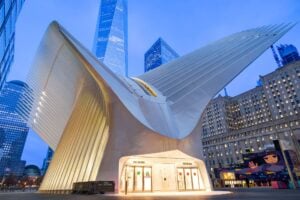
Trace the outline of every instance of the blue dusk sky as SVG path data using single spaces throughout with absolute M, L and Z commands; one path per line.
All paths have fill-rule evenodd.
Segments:
M 129 60 L 129 76 L 135 76 L 143 73 L 143 61 L 145 51 L 156 41 L 158 37 L 162 37 L 179 55 L 184 55 L 211 42 L 235 32 L 264 25 L 275 24 L 286 22 L 295 22 L 300 20 L 300 0 L 197 0 L 128 0 L 128 28 Z M 63 26 L 88 48 L 92 49 L 100 0 L 26 0 L 16 25 L 16 42 L 15 61 L 10 73 L 8 80 L 16 79 L 25 81 L 39 43 L 49 23 L 54 20 L 58 21 Z M 269 49 L 226 87 L 229 95 L 233 96 L 241 93 L 256 86 L 259 75 L 264 75 L 276 69 L 276 64 Z M 47 145 L 31 130 L 28 136 L 23 155 L 23 159 L 29 164 L 42 165 L 42 161 L 46 155 Z M 297 25 L 276 44 L 293 44 L 300 49 L 300 25 Z

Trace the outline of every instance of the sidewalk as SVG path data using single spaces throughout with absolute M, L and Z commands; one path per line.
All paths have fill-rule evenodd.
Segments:
M 278 189 L 270 187 L 256 187 L 244 188 L 240 187 L 236 187 L 234 188 L 214 188 L 214 190 L 219 191 L 233 191 L 242 192 L 253 191 L 251 192 L 259 191 L 257 192 L 262 191 L 266 191 L 266 192 L 270 191 L 271 192 L 282 191 L 286 190 L 285 191 L 289 190 L 287 191 L 299 191 L 300 189 L 300 188 L 294 189 Z

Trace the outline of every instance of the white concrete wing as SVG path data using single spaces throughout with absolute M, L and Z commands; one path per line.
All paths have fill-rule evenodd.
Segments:
M 173 120 L 176 124 L 179 131 L 178 138 L 186 137 L 198 123 L 200 116 L 208 102 L 212 98 L 259 56 L 296 24 L 290 24 L 285 24 L 265 26 L 236 33 L 212 43 L 177 59 L 148 72 L 138 77 L 153 86 L 163 94 L 167 98 L 167 102 L 172 113 Z
M 189 135 L 196 126 L 200 119 L 201 114 L 208 102 L 212 98 L 233 79 L 239 74 L 267 49 L 292 28 L 296 24 L 282 24 L 276 25 L 265 26 L 236 33 L 215 42 L 142 75 L 136 78 L 129 79 L 109 73 L 103 65 L 99 65 L 90 53 L 83 47 L 71 36 L 66 31 L 62 31 L 67 38 L 105 80 L 108 85 L 132 114 L 146 126 L 154 131 L 169 137 L 181 139 Z

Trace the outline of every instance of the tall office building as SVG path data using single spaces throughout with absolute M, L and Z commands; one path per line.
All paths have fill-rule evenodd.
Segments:
M 118 74 L 126 76 L 128 75 L 128 54 L 127 19 L 127 0 L 101 0 L 98 20 L 96 29 L 95 36 L 93 51 L 97 58 L 109 67 L 113 71 Z
M 0 62 L 1 60 L 0 67 L 0 89 L 2 88 L 5 82 L 7 76 L 10 70 L 14 57 L 14 53 L 15 31 L 15 26 L 18 15 L 20 12 L 23 4 L 25 0 L 1 0 L 0 3 Z
M 243 154 L 251 152 L 259 152 L 273 146 L 273 140 L 281 139 L 292 142 L 293 137 L 300 134 L 300 61 L 294 61 L 287 64 L 266 75 L 260 77 L 260 85 L 239 95 L 232 97 L 226 96 L 224 97 L 220 96 L 212 100 L 206 108 L 202 116 L 202 130 L 203 152 L 207 167 L 213 176 L 213 168 L 226 167 L 243 162 Z
M 43 175 L 45 174 L 52 159 L 54 152 L 49 146 L 48 148 L 46 158 L 44 159 L 43 164 L 41 171 L 42 175 Z
M 28 91 L 28 86 L 24 83 L 20 81 L 11 81 L 5 84 L 0 94 L 0 177 L 8 173 L 11 173 L 18 176 L 22 175 L 25 165 L 25 161 L 21 161 L 21 158 L 24 146 L 29 129 L 26 124 L 25 120 L 22 120 L 18 113 L 17 108 L 20 104 L 24 104 L 21 100 Z
M 277 49 L 281 58 L 281 61 L 283 65 L 285 65 L 291 62 L 293 62 L 299 60 L 300 60 L 299 54 L 297 49 L 294 45 L 288 44 L 290 45 L 282 45 L 281 43 L 281 45 L 277 47 Z
M 150 48 L 145 54 L 144 57 L 144 71 L 146 72 L 155 68 L 170 61 L 174 60 L 174 59 L 179 57 L 180 56 L 161 38 L 159 38 Z

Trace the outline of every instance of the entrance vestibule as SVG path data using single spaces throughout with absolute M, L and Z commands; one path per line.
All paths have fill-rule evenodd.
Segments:
M 178 151 L 173 151 L 176 153 L 169 155 L 171 152 L 164 156 L 164 152 L 160 153 L 135 156 L 121 157 L 119 165 L 120 169 L 119 174 L 119 191 L 124 193 L 145 192 L 158 192 L 181 191 L 194 191 L 205 190 L 202 174 L 200 170 L 201 168 L 198 160 L 190 157 L 184 157 L 184 154 Z

